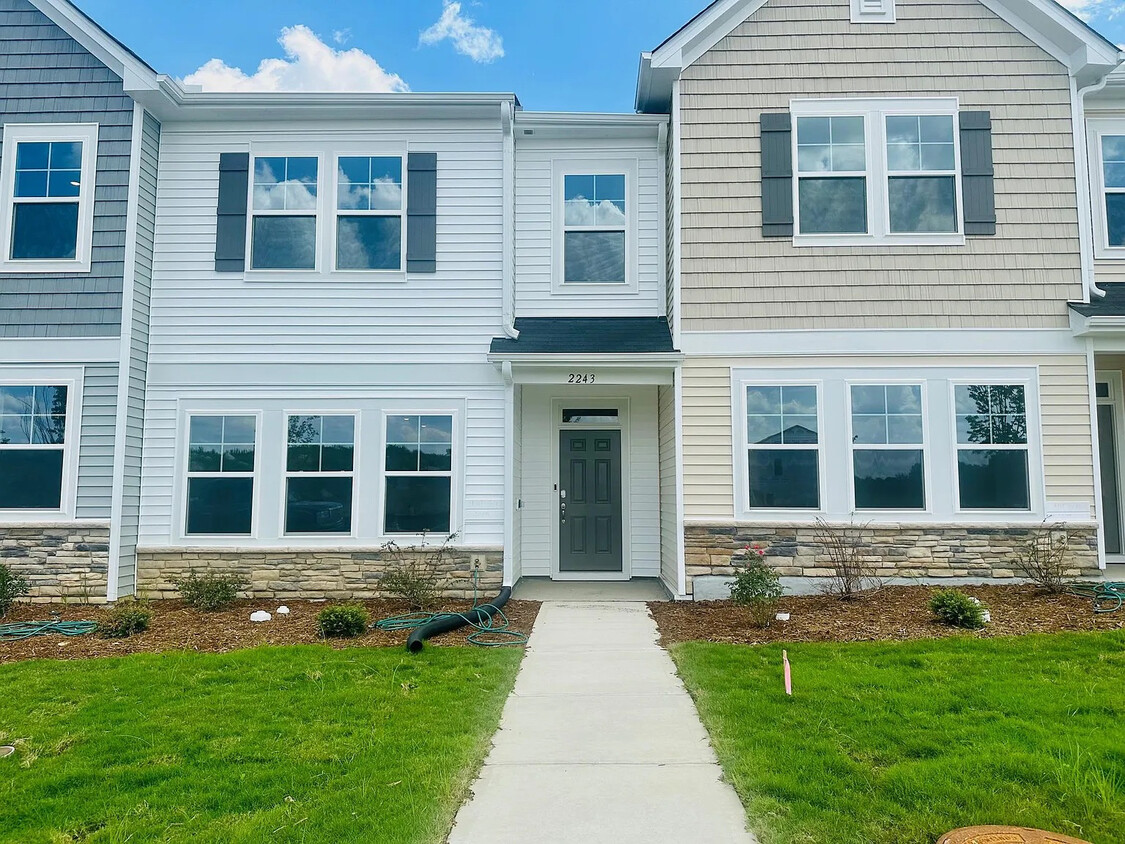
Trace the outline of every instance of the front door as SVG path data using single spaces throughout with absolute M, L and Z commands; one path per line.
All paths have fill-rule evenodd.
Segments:
M 1098 415 L 1099 457 L 1102 486 L 1102 497 L 1104 524 L 1104 533 L 1106 552 L 1110 554 L 1122 554 L 1121 506 L 1118 474 L 1117 470 L 1119 445 L 1115 423 L 1115 408 L 1113 404 L 1099 403 L 1097 407 Z
M 564 430 L 560 434 L 559 533 L 559 571 L 564 573 L 585 572 L 619 572 L 623 571 L 621 479 L 621 432 Z

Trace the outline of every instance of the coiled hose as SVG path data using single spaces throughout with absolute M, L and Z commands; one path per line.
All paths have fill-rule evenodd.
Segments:
M 38 621 L 15 623 L 0 625 L 0 642 L 13 642 L 39 636 L 55 634 L 71 637 L 79 636 L 94 632 L 97 628 L 97 623 L 92 621 L 65 621 L 56 619 L 49 621 Z
M 1076 584 L 1068 588 L 1068 592 L 1083 598 L 1092 600 L 1094 612 L 1098 614 L 1113 613 L 1125 606 L 1125 582 L 1107 582 L 1103 583 L 1092 583 Z

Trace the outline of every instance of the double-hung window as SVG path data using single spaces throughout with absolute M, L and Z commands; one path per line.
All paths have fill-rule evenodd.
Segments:
M 747 385 L 745 398 L 749 509 L 820 509 L 818 389 L 815 385 L 792 384 L 788 385 Z
M 384 529 L 387 534 L 449 533 L 451 529 L 451 515 L 453 460 L 453 417 L 449 415 L 395 415 L 386 417 L 385 485 L 384 490 Z
M 1105 248 L 1125 248 L 1125 134 L 1101 134 L 1100 142 L 1101 171 L 1105 217 L 1103 242 Z
M 960 510 L 1030 510 L 1029 450 L 1025 387 L 1017 384 L 955 384 L 954 395 L 957 453 L 958 497 Z
M 564 197 L 563 256 L 563 283 L 568 284 L 625 284 L 627 280 L 627 263 L 628 221 L 626 199 L 627 178 L 624 173 L 594 174 L 571 174 L 562 176 Z
M 318 158 L 314 156 L 294 157 L 272 157 L 258 156 L 253 163 L 252 207 L 253 211 L 251 255 L 253 269 L 282 270 L 315 270 L 317 261 Z
M 189 431 L 185 531 L 186 535 L 248 535 L 252 533 L 256 452 L 256 415 L 192 415 L 189 419 Z
M 289 415 L 287 429 L 285 529 L 286 534 L 350 533 L 352 529 L 355 435 L 355 417 L 351 415 Z
M 337 270 L 402 270 L 404 192 L 403 187 L 403 159 L 398 156 L 342 156 L 338 159 L 337 174 L 336 264 Z
M 63 505 L 64 462 L 67 430 L 68 387 L 64 386 L 42 385 L 0 385 L 0 510 L 61 510 Z
M 91 257 L 94 180 L 98 126 L 89 124 L 73 125 L 9 125 L 4 128 L 3 161 L 3 179 L 5 187 L 4 227 L 6 238 L 2 266 L 7 272 L 72 272 L 89 270 Z
M 954 244 L 962 242 L 958 110 L 955 99 L 922 98 L 915 100 L 799 100 L 792 103 L 794 122 L 796 244 Z
M 924 424 L 921 384 L 856 384 L 850 386 L 850 407 L 854 504 L 857 510 L 926 509 L 925 477 Z

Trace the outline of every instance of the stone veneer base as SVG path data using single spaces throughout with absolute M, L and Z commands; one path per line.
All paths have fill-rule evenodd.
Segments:
M 109 526 L 104 524 L 64 523 L 60 524 L 28 524 L 0 526 L 0 562 L 28 580 L 31 587 L 30 599 L 34 601 L 59 600 L 100 603 L 106 601 L 110 534 Z
M 1029 538 L 1037 525 L 985 524 L 908 524 L 858 526 L 836 525 L 832 527 L 849 528 L 864 550 L 864 558 L 881 578 L 932 580 L 965 578 L 1014 582 L 1019 576 L 1014 564 L 1021 544 Z M 689 524 L 685 529 L 685 556 L 688 594 L 693 594 L 693 578 L 731 577 L 735 573 L 734 560 L 748 546 L 759 545 L 765 552 L 764 561 L 785 578 L 825 578 L 833 576 L 830 560 L 816 536 L 816 527 L 808 525 L 776 524 L 715 524 Z M 1097 528 L 1093 524 L 1066 525 L 1069 537 L 1070 576 L 1079 577 L 1098 571 Z
M 343 600 L 394 597 L 381 588 L 381 581 L 387 570 L 391 556 L 380 548 L 275 550 L 178 548 L 174 549 L 141 549 L 138 553 L 138 595 L 145 598 L 158 599 L 179 597 L 174 583 L 194 572 L 236 573 L 243 576 L 251 582 L 245 593 L 253 597 Z M 479 597 L 492 597 L 502 584 L 503 551 L 495 548 L 453 548 L 439 571 L 446 585 L 441 594 L 446 598 L 473 598 L 473 561 L 480 559 Z

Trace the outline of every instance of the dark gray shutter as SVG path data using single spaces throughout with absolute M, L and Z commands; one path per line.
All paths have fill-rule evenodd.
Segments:
M 964 208 L 964 228 L 966 236 L 987 236 L 996 234 L 996 223 L 991 123 L 989 111 L 962 111 L 959 115 L 959 125 L 961 153 L 962 188 Z
M 437 153 L 420 153 L 410 152 L 407 158 L 408 181 L 407 194 L 407 271 L 414 273 L 436 273 L 437 167 Z
M 219 167 L 219 185 L 215 258 L 215 271 L 220 272 L 243 272 L 245 268 L 246 235 L 249 169 L 249 153 L 221 153 Z
M 794 235 L 792 150 L 791 141 L 792 126 L 790 113 L 761 113 L 761 148 L 763 237 L 790 237 Z

